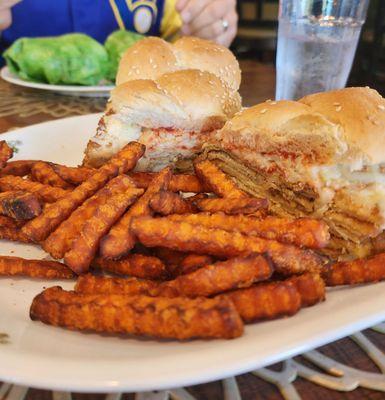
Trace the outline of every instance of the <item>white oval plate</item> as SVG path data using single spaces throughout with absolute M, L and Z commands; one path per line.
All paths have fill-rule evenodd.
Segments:
M 92 86 L 70 85 L 57 85 L 42 83 L 34 82 L 25 80 L 12 73 L 6 65 L 0 72 L 1 78 L 10 83 L 20 86 L 37 89 L 44 90 L 52 91 L 59 94 L 74 96 L 91 97 L 110 97 L 110 91 L 115 87 L 114 85 Z
M 153 390 L 201 383 L 243 373 L 287 358 L 335 340 L 351 333 L 373 325 L 385 319 L 385 283 L 329 291 L 327 301 L 317 306 L 302 310 L 295 317 L 248 325 L 242 338 L 227 340 L 178 342 L 84 334 L 45 325 L 29 320 L 29 307 L 34 296 L 45 287 L 58 284 L 67 289 L 73 288 L 73 283 L 0 278 L 0 332 L 9 334 L 9 344 L 0 344 L 0 380 L 49 389 L 93 392 L 136 391 Z M 99 116 L 95 114 L 49 122 L 20 129 L 1 135 L 2 139 L 12 141 L 19 149 L 16 159 L 41 159 L 74 165 L 81 161 L 83 150 L 89 138 L 94 132 Z M 0 254 L 21 256 L 27 258 L 44 258 L 46 253 L 36 247 L 0 241 Z

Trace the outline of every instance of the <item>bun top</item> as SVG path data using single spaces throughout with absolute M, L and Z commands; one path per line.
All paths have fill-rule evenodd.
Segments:
M 209 130 L 221 128 L 225 121 L 233 116 L 240 108 L 241 101 L 238 93 L 230 90 L 223 82 L 212 73 L 196 70 L 182 70 L 162 75 L 157 80 L 144 79 L 128 81 L 116 87 L 112 92 L 109 108 L 120 115 L 123 120 L 138 124 L 142 126 L 151 128 L 164 127 L 169 127 L 193 131 Z
M 218 45 L 213 42 L 207 40 L 191 37 L 183 37 L 172 44 L 156 37 L 147 37 L 136 43 L 124 53 L 120 62 L 116 78 L 116 84 L 119 85 L 127 81 L 137 79 L 156 79 L 166 73 L 187 69 L 196 69 L 211 72 L 226 83 L 233 90 L 238 90 L 241 79 L 241 74 L 237 60 L 230 50 L 223 46 Z
M 343 132 L 344 138 L 349 148 L 354 149 L 374 164 L 385 163 L 385 100 L 376 90 L 362 87 L 354 87 L 344 89 L 310 95 L 301 99 L 300 102 L 307 105 L 314 111 L 326 116 L 328 120 L 342 128 Z
M 324 93 L 319 93 L 304 97 L 298 101 L 268 101 L 242 111 L 229 121 L 217 135 L 217 139 L 225 150 L 238 149 L 243 146 L 253 149 L 259 153 L 276 153 L 277 157 L 288 156 L 303 156 L 311 163 L 333 164 L 338 162 L 345 163 L 362 162 L 366 164 L 377 164 L 385 162 L 385 100 L 374 90 L 367 88 L 348 88 Z

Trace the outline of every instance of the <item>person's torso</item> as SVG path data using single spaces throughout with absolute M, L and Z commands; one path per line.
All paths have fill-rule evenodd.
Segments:
M 35 37 L 54 36 L 72 32 L 79 32 L 87 34 L 102 43 L 110 33 L 117 29 L 125 29 L 148 35 L 161 36 L 171 39 L 179 29 L 181 24 L 180 18 L 175 9 L 175 0 L 54 0 L 23 0 L 12 8 L 12 25 L 1 33 L 1 43 L 2 51 L 20 37 Z

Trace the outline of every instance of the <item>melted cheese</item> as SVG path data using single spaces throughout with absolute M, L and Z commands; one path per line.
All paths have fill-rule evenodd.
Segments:
M 325 186 L 333 189 L 337 189 L 352 185 L 368 185 L 372 184 L 385 185 L 385 173 L 383 173 L 384 167 L 383 165 L 364 166 L 360 166 L 356 169 L 346 165 L 338 165 L 334 166 L 317 166 L 309 168 L 310 174 L 317 186 Z

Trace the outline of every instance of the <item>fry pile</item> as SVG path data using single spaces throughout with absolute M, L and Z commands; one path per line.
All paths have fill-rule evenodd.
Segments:
M 271 216 L 266 199 L 252 198 L 242 191 L 212 161 L 195 159 L 195 174 L 173 174 L 172 165 L 157 173 L 134 172 L 136 164 L 146 151 L 142 144 L 131 142 L 99 169 L 66 166 L 38 160 L 9 161 L 13 153 L 5 142 L 0 142 L 0 238 L 39 245 L 56 261 L 28 260 L 16 257 L 0 256 L 0 275 L 50 279 L 77 279 L 73 292 L 56 286 L 46 289 L 35 297 L 30 309 L 31 319 L 70 329 L 183 340 L 197 338 L 235 338 L 242 335 L 245 323 L 290 316 L 325 299 L 325 286 L 347 285 L 374 282 L 385 279 L 385 254 L 379 254 L 367 260 L 333 263 L 317 254 L 317 250 L 327 245 L 329 238 L 327 224 L 315 219 L 288 219 Z

